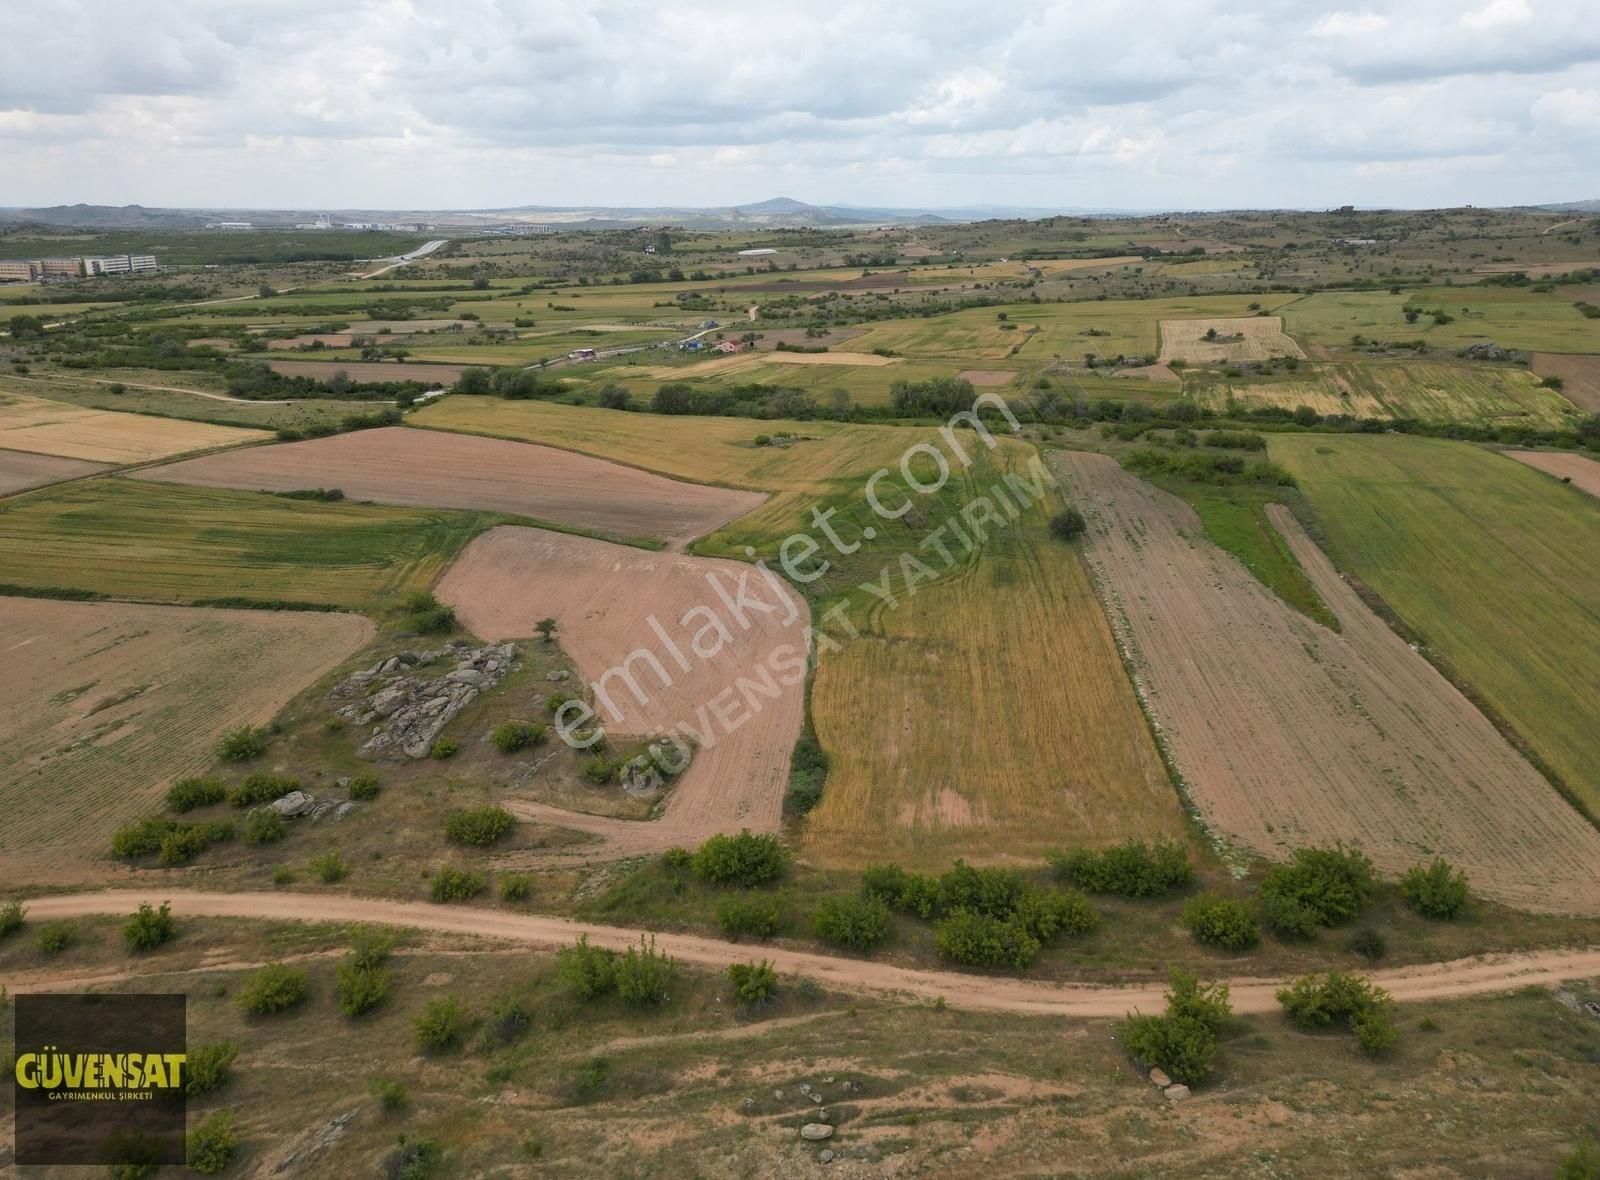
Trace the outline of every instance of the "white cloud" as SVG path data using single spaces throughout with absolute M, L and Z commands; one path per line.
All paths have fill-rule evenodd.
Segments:
M 1530 23 L 1534 15 L 1525 0 L 1492 0 L 1485 7 L 1462 15 L 1462 24 L 1472 30 L 1483 31 Z

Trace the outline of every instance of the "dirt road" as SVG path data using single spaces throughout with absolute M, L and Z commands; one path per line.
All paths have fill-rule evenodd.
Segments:
M 104 914 L 127 915 L 142 901 L 170 901 L 175 916 L 377 923 L 547 947 L 567 945 L 584 933 L 594 945 L 620 950 L 638 941 L 638 931 L 531 914 L 296 892 L 220 893 L 163 890 L 124 890 L 36 898 L 27 902 L 29 920 L 39 921 Z M 1126 986 L 1054 985 L 1024 980 L 916 969 L 775 947 L 740 945 L 692 935 L 663 933 L 656 936 L 657 948 L 692 966 L 718 968 L 756 958 L 767 958 L 782 975 L 805 975 L 840 991 L 873 991 L 927 999 L 943 998 L 947 1004 L 966 1009 L 1091 1018 L 1119 1018 L 1134 1008 L 1155 1012 L 1164 1005 L 1162 984 Z M 1485 957 L 1374 972 L 1370 977 L 1402 1002 L 1487 994 L 1581 978 L 1600 978 L 1600 947 Z M 1228 979 L 1236 1012 L 1257 1013 L 1277 1010 L 1274 993 L 1282 980 Z

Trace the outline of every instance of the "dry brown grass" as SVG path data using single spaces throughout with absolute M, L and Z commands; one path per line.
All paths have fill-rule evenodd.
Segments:
M 1273 356 L 1305 357 L 1299 345 L 1284 333 L 1282 318 L 1277 316 L 1252 316 L 1240 318 L 1168 319 L 1160 321 L 1161 362 L 1179 359 L 1192 364 L 1210 364 L 1257 361 Z M 1211 329 L 1215 329 L 1218 339 L 1208 340 L 1204 335 Z
M 267 432 L 84 408 L 8 392 L 0 393 L 0 448 L 112 464 L 143 462 L 189 451 L 226 446 L 271 438 Z

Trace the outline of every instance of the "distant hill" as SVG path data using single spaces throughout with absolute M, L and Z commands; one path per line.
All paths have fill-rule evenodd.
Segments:
M 1600 213 L 1600 199 L 1590 199 L 1572 202 L 1540 205 L 1535 207 L 1542 210 L 1556 212 Z

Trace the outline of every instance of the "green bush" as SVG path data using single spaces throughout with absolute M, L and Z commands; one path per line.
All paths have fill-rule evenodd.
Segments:
M 1338 971 L 1329 971 L 1324 975 L 1308 974 L 1275 994 L 1291 1023 L 1303 1029 L 1320 1030 L 1343 1024 L 1356 1034 L 1359 1046 L 1370 1055 L 1378 1055 L 1394 1045 L 1398 1038 L 1392 1019 L 1393 1001 L 1387 992 L 1360 978 Z
M 530 875 L 525 873 L 510 873 L 500 876 L 500 896 L 503 901 L 512 902 L 518 902 L 526 900 L 531 894 L 532 888 L 532 881 Z
M 1294 938 L 1310 937 L 1318 928 L 1338 925 L 1356 918 L 1368 904 L 1374 884 L 1374 871 L 1371 861 L 1362 852 L 1342 847 L 1296 849 L 1289 864 L 1276 866 L 1262 880 L 1260 895 L 1268 924 L 1282 936 Z
M 415 1040 L 419 1050 L 428 1053 L 447 1052 L 459 1047 L 471 1027 L 471 1018 L 452 995 L 429 1001 L 413 1021 Z
M 114 833 L 111 846 L 113 855 L 123 859 L 135 859 L 155 854 L 160 851 L 162 839 L 171 831 L 180 826 L 176 822 L 161 818 L 149 818 L 125 825 Z
M 26 910 L 22 902 L 14 900 L 0 905 L 0 940 L 20 930 L 24 923 L 24 918 Z
M 219 741 L 217 748 L 218 757 L 224 761 L 234 762 L 247 761 L 258 757 L 265 751 L 268 735 L 267 729 L 243 726 L 226 732 Z
M 514 825 L 514 817 L 503 808 L 495 805 L 489 805 L 477 808 L 455 811 L 446 816 L 444 826 L 446 837 L 452 842 L 479 847 L 488 847 L 510 832 Z
M 443 1160 L 443 1149 L 438 1143 L 430 1139 L 409 1139 L 402 1133 L 395 1148 L 383 1161 L 382 1174 L 390 1180 L 432 1180 Z
M 760 963 L 732 964 L 727 971 L 727 977 L 731 983 L 736 1001 L 743 1006 L 750 1007 L 761 1005 L 770 999 L 777 987 L 777 975 L 769 961 L 763 959 Z
M 1086 522 L 1080 511 L 1072 506 L 1052 516 L 1049 523 L 1050 533 L 1056 539 L 1068 543 L 1083 534 L 1086 528 Z
M 378 776 L 371 772 L 364 772 L 352 778 L 348 788 L 348 796 L 351 800 L 362 801 L 369 801 L 376 798 L 380 792 L 380 788 Z
M 396 1079 L 381 1077 L 374 1077 L 369 1080 L 369 1089 L 385 1114 L 393 1114 L 405 1109 L 409 1102 L 409 1095 L 404 1085 Z
M 435 740 L 430 748 L 430 757 L 436 760 L 447 760 L 451 758 L 458 752 L 459 746 L 456 740 L 448 737 L 442 737 Z
M 525 1034 L 531 1024 L 532 1017 L 525 1003 L 519 998 L 513 996 L 504 998 L 497 1002 L 491 1011 L 490 1028 L 494 1040 L 501 1044 L 510 1044 Z
M 1563 1158 L 1556 1171 L 1555 1180 L 1600 1180 L 1600 1146 L 1591 1140 L 1581 1143 Z
M 1211 430 L 1205 437 L 1205 445 L 1209 447 L 1261 451 L 1266 450 L 1266 439 L 1258 433 L 1229 430 Z
M 326 884 L 334 884 L 344 879 L 348 874 L 348 868 L 337 850 L 332 850 L 311 859 L 309 863 L 311 870 L 320 882 Z
M 1119 845 L 1100 850 L 1076 849 L 1052 855 L 1050 859 L 1057 877 L 1090 892 L 1132 897 L 1150 897 L 1167 893 L 1192 883 L 1194 872 L 1184 848 L 1175 841 L 1160 837 L 1153 844 L 1131 839 Z
M 1381 933 L 1370 927 L 1363 927 L 1352 932 L 1345 942 L 1346 949 L 1370 962 L 1380 961 L 1386 954 L 1387 950 L 1386 942 Z
M 191 1096 L 205 1093 L 220 1087 L 232 1078 L 232 1065 L 241 1049 L 233 1042 L 215 1042 L 199 1045 L 188 1050 L 185 1066 L 186 1080 L 185 1085 L 186 1093 Z
M 1254 948 L 1259 942 L 1259 923 L 1249 906 L 1235 899 L 1207 895 L 1190 900 L 1182 911 L 1181 922 L 1201 944 L 1236 953 Z
M 820 802 L 829 772 L 829 760 L 826 752 L 812 734 L 806 732 L 797 741 L 791 755 L 789 787 L 786 797 L 786 807 L 792 815 L 805 816 Z
M 337 998 L 340 1012 L 346 1017 L 355 1018 L 379 1006 L 387 996 L 390 980 L 390 970 L 384 966 L 368 966 L 356 961 L 347 961 L 340 964 L 336 970 Z
M 457 869 L 448 866 L 438 869 L 432 879 L 430 892 L 433 902 L 452 902 L 468 900 L 483 893 L 488 885 L 483 875 L 474 871 Z
M 491 738 L 494 744 L 502 753 L 511 754 L 528 747 L 541 744 L 546 740 L 547 730 L 544 725 L 525 721 L 509 720 L 499 725 L 492 731 Z
M 259 807 L 248 814 L 245 825 L 244 839 L 247 844 L 258 846 L 277 842 L 283 839 L 286 833 L 286 826 L 282 815 L 270 807 Z
M 615 954 L 609 950 L 590 946 L 586 935 L 581 935 L 574 946 L 562 949 L 557 956 L 557 977 L 575 999 L 585 1002 L 612 991 L 615 981 Z
M 669 956 L 656 951 L 653 937 L 647 942 L 642 935 L 638 948 L 630 947 L 615 963 L 614 977 L 617 994 L 624 1004 L 634 1008 L 660 1007 L 670 999 L 670 987 L 676 981 L 677 962 Z
M 695 874 L 702 879 L 717 884 L 736 884 L 750 887 L 769 883 L 782 875 L 787 865 L 787 855 L 776 835 L 758 835 L 743 829 L 737 836 L 715 835 L 706 840 L 694 853 L 692 867 Z
M 171 940 L 176 935 L 176 924 L 170 913 L 170 903 L 164 902 L 157 910 L 147 902 L 142 902 L 125 926 L 123 932 L 125 942 L 131 951 L 140 952 L 152 950 Z
M 1219 984 L 1203 987 L 1194 975 L 1176 968 L 1170 972 L 1165 1015 L 1159 1016 L 1131 1014 L 1117 1029 L 1129 1053 L 1140 1061 L 1160 1068 L 1176 1081 L 1189 1085 L 1199 1085 L 1212 1070 L 1219 1035 L 1232 1015 L 1227 986 Z
M 178 813 L 184 813 L 199 807 L 219 803 L 225 799 L 227 792 L 226 785 L 221 780 L 210 778 L 190 777 L 179 780 L 170 787 L 166 796 L 166 804 L 169 810 Z
M 200 1174 L 210 1175 L 219 1174 L 229 1166 L 237 1149 L 238 1139 L 233 1127 L 233 1118 L 230 1111 L 216 1111 L 199 1122 L 186 1135 L 186 1162 L 189 1169 Z
M 59 954 L 77 943 L 77 929 L 74 923 L 63 920 L 48 923 L 40 928 L 36 937 L 36 945 L 41 952 L 48 955 Z
M 1401 895 L 1419 913 L 1426 917 L 1441 920 L 1453 920 L 1466 908 L 1469 892 L 1467 877 L 1441 858 L 1435 858 L 1427 865 L 1416 865 L 1403 876 L 1400 883 Z
M 285 1011 L 304 1002 L 308 994 L 308 978 L 305 971 L 292 968 L 282 963 L 269 963 L 255 972 L 240 991 L 238 1002 L 246 1013 L 254 1015 L 270 1015 Z
M 419 634 L 436 634 L 449 631 L 454 628 L 456 620 L 453 608 L 442 605 L 430 591 L 419 591 L 409 594 L 404 604 L 407 617 L 406 624 L 411 630 Z
M 257 772 L 246 777 L 242 784 L 231 793 L 229 800 L 236 807 L 255 806 L 272 802 L 300 788 L 302 784 L 296 779 L 264 772 Z
M 818 938 L 830 944 L 857 951 L 869 951 L 886 940 L 890 932 L 890 913 L 884 901 L 876 897 L 845 896 L 824 899 L 813 914 L 813 928 Z
M 1016 919 L 1004 920 L 961 908 L 935 926 L 935 944 L 940 953 L 951 960 L 970 966 L 1023 968 L 1031 962 L 1041 948 L 1041 943 Z
M 159 863 L 168 867 L 186 864 L 212 844 L 234 838 L 235 830 L 231 823 L 211 821 L 191 824 L 174 824 L 161 838 L 158 856 Z
M 732 893 L 722 898 L 717 905 L 716 918 L 719 927 L 727 938 L 736 942 L 747 936 L 763 939 L 774 937 L 781 925 L 781 903 L 779 898 L 770 894 L 754 894 Z

